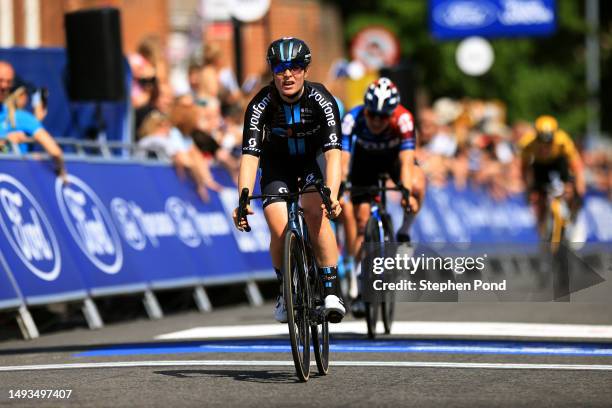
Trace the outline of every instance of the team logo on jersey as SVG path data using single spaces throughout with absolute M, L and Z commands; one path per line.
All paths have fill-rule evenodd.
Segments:
M 71 235 L 81 250 L 96 267 L 107 274 L 117 274 L 123 266 L 123 251 L 119 235 L 107 210 L 93 190 L 81 179 L 73 175 L 69 175 L 68 180 L 70 184 L 64 187 L 61 180 L 57 178 L 55 187 L 56 197 L 62 216 Z
M 306 176 L 305 180 L 306 184 L 312 184 L 315 180 L 315 175 L 314 173 L 310 173 Z
M 271 102 L 271 95 L 267 94 L 261 101 L 251 106 L 252 111 L 249 120 L 249 130 L 254 131 L 260 131 L 260 120 L 262 115 L 265 110 L 267 105 Z
M 315 100 L 323 110 L 325 115 L 328 126 L 335 126 L 336 124 L 333 107 L 333 102 L 327 99 L 319 92 L 313 88 L 308 96 L 310 98 L 314 98 Z
M 47 218 L 39 204 L 26 187 L 10 175 L 0 173 L 0 225 L 12 249 L 29 270 L 39 278 L 48 281 L 55 281 L 60 274 L 61 266 L 61 256 L 57 239 Z

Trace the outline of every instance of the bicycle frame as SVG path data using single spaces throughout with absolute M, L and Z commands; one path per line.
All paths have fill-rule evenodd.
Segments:
M 312 332 L 312 340 L 317 366 L 321 375 L 326 375 L 329 368 L 329 330 L 323 311 L 320 307 L 323 294 L 320 284 L 318 271 L 312 248 L 309 241 L 308 231 L 302 210 L 299 205 L 299 195 L 316 191 L 320 194 L 327 211 L 331 213 L 330 189 L 320 184 L 316 184 L 317 190 L 304 189 L 296 193 L 271 194 L 249 197 L 249 190 L 245 187 L 241 192 L 237 214 L 237 219 L 246 221 L 247 205 L 251 199 L 261 199 L 269 197 L 281 197 L 287 201 L 288 221 L 284 239 L 285 243 L 283 265 L 283 292 L 287 310 L 287 321 L 289 325 L 289 334 L 293 358 L 298 378 L 303 381 L 307 381 L 310 374 L 310 336 Z M 244 228 L 245 232 L 251 230 L 247 222 Z
M 370 212 L 371 216 L 375 219 L 377 223 L 380 242 L 384 242 L 384 235 L 383 216 L 386 212 L 386 190 L 385 186 L 386 178 L 379 178 L 378 182 L 380 191 L 380 206 L 379 201 L 374 198 L 371 202 L 371 208 Z M 381 247 L 381 256 L 384 256 L 384 247 Z
M 286 233 L 293 232 L 297 235 L 302 251 L 305 254 L 304 261 L 305 278 L 312 286 L 319 278 L 318 270 L 309 239 L 307 226 L 303 215 L 303 211 L 299 205 L 299 196 L 302 194 L 315 193 L 319 193 L 328 212 L 331 212 L 330 192 L 329 188 L 320 184 L 314 184 L 317 190 L 311 190 L 305 189 L 297 193 L 288 193 L 248 196 L 248 189 L 243 189 L 239 201 L 238 219 L 246 216 L 246 206 L 251 199 L 262 199 L 266 197 L 281 197 L 287 200 L 288 221 Z M 311 323 L 321 323 L 321 314 L 312 312 L 309 316 Z M 250 231 L 250 227 L 247 226 L 246 231 Z

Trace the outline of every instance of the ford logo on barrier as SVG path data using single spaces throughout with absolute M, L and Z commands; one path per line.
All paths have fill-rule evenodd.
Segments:
M 133 249 L 140 251 L 146 247 L 147 242 L 147 238 L 142 228 L 141 224 L 142 210 L 132 202 L 128 202 L 122 198 L 116 197 L 111 202 L 111 212 L 124 239 Z
M 53 281 L 57 279 L 60 273 L 61 265 L 61 257 L 57 239 L 45 214 L 38 203 L 28 190 L 17 180 L 8 174 L 0 174 L 0 225 L 11 247 L 30 271 L 40 278 L 47 281 Z
M 484 0 L 477 1 L 467 0 L 458 0 L 456 1 L 448 1 L 437 6 L 433 11 L 433 18 L 436 23 L 442 26 L 453 29 L 472 29 L 485 27 L 490 25 L 496 21 L 497 8 L 494 4 Z
M 99 198 L 85 182 L 73 175 L 68 176 L 69 185 L 64 186 L 61 180 L 57 178 L 55 188 L 57 201 L 64 220 L 73 238 L 88 259 L 99 269 L 108 274 L 117 274 L 123 265 L 123 255 L 121 243 L 117 232 L 110 216 Z
M 165 208 L 167 213 L 171 218 L 175 224 L 176 229 L 176 233 L 180 240 L 188 246 L 194 248 L 200 246 L 202 238 L 198 231 L 195 221 L 197 215 L 197 211 L 191 205 L 176 197 L 171 197 L 167 199 Z
M 542 24 L 551 24 L 554 20 L 554 11 L 546 6 L 543 2 L 536 0 L 529 1 L 507 0 L 503 3 L 504 9 L 500 14 L 499 17 L 500 22 L 506 25 L 519 25 Z

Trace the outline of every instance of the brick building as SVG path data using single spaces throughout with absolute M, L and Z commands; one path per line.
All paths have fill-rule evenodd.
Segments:
M 233 64 L 233 31 L 230 21 L 208 21 L 197 18 L 199 6 L 209 0 L 0 0 L 0 47 L 22 46 L 29 47 L 61 47 L 65 45 L 63 22 L 65 13 L 86 8 L 110 6 L 121 9 L 123 45 L 124 53 L 133 52 L 142 38 L 155 33 L 166 43 L 173 34 L 193 31 L 194 24 L 200 24 L 202 41 L 219 42 L 227 52 L 228 62 Z M 331 63 L 336 59 L 343 56 L 342 26 L 339 13 L 334 6 L 315 0 L 272 0 L 270 11 L 264 19 L 254 23 L 244 24 L 242 29 L 243 47 L 242 51 L 244 76 L 261 73 L 266 68 L 264 58 L 266 47 L 270 40 L 283 36 L 298 36 L 309 44 L 313 52 L 311 79 L 324 81 Z

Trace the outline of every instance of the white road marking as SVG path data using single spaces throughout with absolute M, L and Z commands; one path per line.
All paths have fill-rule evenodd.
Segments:
M 392 334 L 401 335 L 430 336 L 508 338 L 552 338 L 612 340 L 612 326 L 608 325 L 552 324 L 528 323 L 480 322 L 438 322 L 402 321 L 393 323 Z M 194 327 L 190 329 L 159 335 L 154 339 L 161 340 L 224 338 L 243 338 L 282 335 L 286 335 L 288 330 L 286 324 L 260 324 L 258 325 L 224 326 Z M 358 320 L 330 326 L 330 333 L 367 334 L 366 323 Z M 383 333 L 382 322 L 378 324 L 377 331 Z
M 139 361 L 57 364 L 10 366 L 0 366 L 0 372 L 35 371 L 78 369 L 108 368 L 161 367 L 224 366 L 239 366 L 250 367 L 255 366 L 278 367 L 294 366 L 293 361 L 259 360 L 178 360 L 174 361 Z M 524 364 L 502 363 L 478 363 L 444 362 L 374 361 L 334 361 L 329 364 L 335 367 L 392 367 L 415 368 L 447 368 L 470 369 L 502 369 L 525 370 L 558 370 L 581 371 L 612 371 L 612 365 L 558 364 Z M 315 365 L 315 361 L 310 364 Z

